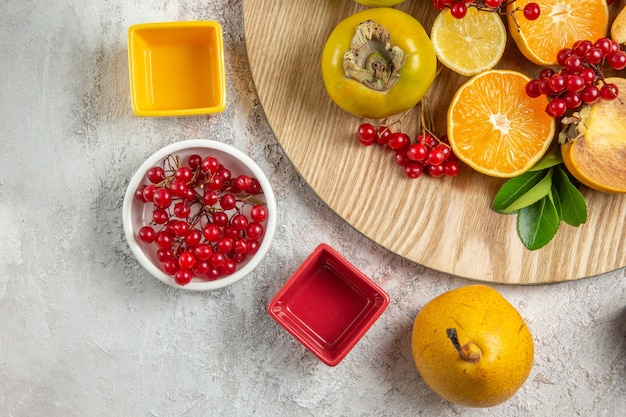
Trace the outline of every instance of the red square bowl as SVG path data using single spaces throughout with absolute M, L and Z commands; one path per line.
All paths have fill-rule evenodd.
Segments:
M 320 244 L 303 263 L 270 302 L 267 309 L 270 316 L 324 363 L 330 366 L 336 366 L 358 342 L 388 306 L 390 298 L 381 288 L 328 245 Z

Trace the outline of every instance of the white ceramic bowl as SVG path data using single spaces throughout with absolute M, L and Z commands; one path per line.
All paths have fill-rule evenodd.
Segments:
M 248 156 L 239 150 L 229 145 L 216 141 L 201 139 L 179 141 L 169 145 L 157 151 L 142 164 L 130 180 L 123 202 L 123 225 L 126 238 L 132 252 L 142 266 L 152 275 L 167 284 L 182 289 L 196 291 L 202 291 L 218 289 L 232 284 L 242 279 L 253 271 L 259 264 L 268 252 L 271 246 L 275 232 L 277 219 L 277 210 L 275 198 L 270 184 L 266 176 L 256 163 Z M 233 274 L 211 281 L 201 279 L 196 277 L 189 283 L 183 286 L 176 283 L 172 277 L 163 272 L 156 257 L 156 248 L 154 244 L 149 245 L 140 241 L 137 237 L 138 230 L 151 222 L 153 205 L 144 203 L 135 198 L 135 192 L 141 185 L 149 183 L 145 177 L 146 172 L 153 166 L 158 165 L 169 155 L 175 155 L 184 160 L 192 154 L 198 154 L 203 157 L 212 155 L 218 158 L 220 162 L 232 172 L 233 178 L 241 174 L 256 178 L 260 183 L 267 208 L 268 216 L 264 223 L 265 230 L 257 252 L 237 265 L 237 269 Z

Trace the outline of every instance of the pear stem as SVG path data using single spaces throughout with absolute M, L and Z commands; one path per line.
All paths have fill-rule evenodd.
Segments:
M 447 336 L 451 341 L 453 345 L 462 359 L 468 362 L 474 363 L 479 361 L 482 356 L 482 352 L 480 348 L 474 342 L 469 342 L 462 346 L 460 345 L 457 332 L 455 328 L 449 328 L 446 332 Z

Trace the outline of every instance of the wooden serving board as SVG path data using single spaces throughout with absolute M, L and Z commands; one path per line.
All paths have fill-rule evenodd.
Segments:
M 541 250 L 529 251 L 523 246 L 516 232 L 516 216 L 498 214 L 491 209 L 491 201 L 504 180 L 482 175 L 462 165 L 458 177 L 408 179 L 393 161 L 392 152 L 380 146 L 364 147 L 357 142 L 355 133 L 361 120 L 343 111 L 330 100 L 323 84 L 320 67 L 322 49 L 332 29 L 345 17 L 366 8 L 350 0 L 243 0 L 245 38 L 253 79 L 266 116 L 284 152 L 304 179 L 324 202 L 353 227 L 375 242 L 403 257 L 432 269 L 477 281 L 513 284 L 537 284 L 566 281 L 597 275 L 623 267 L 626 263 L 626 196 L 605 194 L 582 188 L 589 210 L 589 216 L 586 225 L 576 228 L 562 224 L 555 238 Z M 445 116 L 452 94 L 467 79 L 443 68 L 428 94 L 428 102 L 435 121 L 435 132 L 445 134 Z M 408 0 L 396 7 L 415 16 L 429 32 L 436 13 L 429 0 Z M 505 56 L 498 67 L 521 70 L 534 78 L 539 70 L 520 55 L 514 43 L 509 39 Z M 414 110 L 401 119 L 401 129 L 415 137 L 418 113 Z

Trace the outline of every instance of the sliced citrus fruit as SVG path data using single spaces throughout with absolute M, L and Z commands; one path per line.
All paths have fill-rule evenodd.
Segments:
M 434 22 L 431 31 L 431 38 L 437 57 L 442 64 L 461 75 L 470 76 L 492 68 L 499 62 L 505 50 L 507 35 L 506 29 L 499 15 L 495 13 L 481 12 L 473 8 L 468 8 L 466 16 L 460 19 L 452 16 L 448 7 L 439 13 Z
M 620 97 L 620 99 L 610 100 L 600 100 L 579 113 L 581 117 L 576 130 L 580 136 L 562 145 L 561 151 L 565 165 L 570 173 L 582 183 L 596 190 L 611 193 L 626 193 L 626 135 L 626 101 Z M 620 91 L 626 91 L 626 78 L 610 77 L 605 81 L 617 85 Z
M 447 117 L 447 128 L 448 138 L 453 151 L 459 159 L 477 171 L 487 175 L 505 178 L 517 176 L 531 168 L 546 152 L 555 134 L 555 120 L 544 111 L 549 100 L 544 96 L 532 99 L 525 93 L 525 86 L 531 78 L 519 72 L 510 70 L 488 70 L 469 79 L 456 92 L 449 107 Z
M 559 50 L 571 46 L 576 40 L 587 40 L 594 41 L 607 35 L 609 19 L 609 10 L 605 0 L 515 0 L 508 3 L 507 7 L 509 32 L 523 55 L 532 62 L 539 65 L 552 65 L 557 63 L 556 57 Z M 522 11 L 527 3 L 537 3 L 540 8 L 540 16 L 535 20 L 529 20 L 524 17 Z

